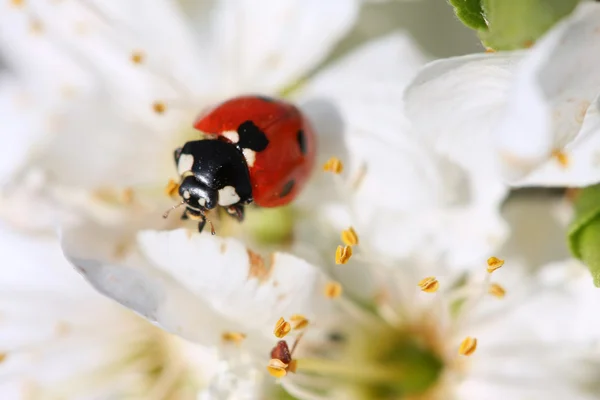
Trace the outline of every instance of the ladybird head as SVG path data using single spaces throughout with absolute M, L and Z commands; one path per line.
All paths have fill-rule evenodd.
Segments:
M 179 188 L 179 194 L 182 198 L 183 201 L 189 208 L 200 211 L 210 210 L 216 207 L 218 203 L 218 191 L 214 190 L 198 180 L 192 175 L 183 178 Z

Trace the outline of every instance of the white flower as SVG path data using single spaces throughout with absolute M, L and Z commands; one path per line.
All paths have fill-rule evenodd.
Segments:
M 1 141 L 5 154 L 0 162 L 0 218 L 29 233 L 12 250 L 32 253 L 17 255 L 8 264 L 20 265 L 18 257 L 40 255 L 29 262 L 36 268 L 43 268 L 47 251 L 58 253 L 57 239 L 38 239 L 32 231 L 47 233 L 59 223 L 68 225 L 91 218 L 107 226 L 123 226 L 131 232 L 142 226 L 161 226 L 161 213 L 170 201 L 161 191 L 173 171 L 172 150 L 193 134 L 189 128 L 195 115 L 205 107 L 236 92 L 258 91 L 274 94 L 293 84 L 317 65 L 354 22 L 358 9 L 358 1 L 344 0 L 324 4 L 318 1 L 267 1 L 263 2 L 217 1 L 185 17 L 174 2 L 155 0 L 144 3 L 143 9 L 136 3 L 13 1 L 0 4 L 0 51 L 7 68 L 0 77 Z M 80 293 L 76 280 L 68 302 L 52 291 L 42 299 L 19 287 L 3 290 L 23 297 L 16 312 L 36 315 L 42 307 L 49 320 L 40 321 L 40 329 L 49 326 L 45 333 L 64 319 L 69 323 L 69 335 L 55 343 L 50 333 L 45 344 L 51 354 L 42 354 L 42 364 L 23 364 L 31 373 L 18 369 L 13 372 L 16 381 L 32 377 L 44 393 L 71 398 L 106 396 L 111 398 L 129 395 L 141 398 L 163 398 L 169 394 L 194 399 L 203 382 L 192 376 L 205 373 L 184 356 L 202 350 L 163 333 L 87 290 Z M 13 326 L 18 343 L 2 343 L 7 356 L 6 368 L 21 348 L 38 350 L 35 337 L 31 343 L 25 333 L 36 330 L 35 321 L 16 318 Z M 104 253 L 113 255 L 125 251 L 126 240 L 103 237 Z M 30 274 L 17 268 L 14 272 L 44 289 L 44 270 Z M 91 350 L 85 368 L 73 357 Z M 64 367 L 61 377 L 44 378 Z M 98 354 L 96 348 L 106 349 L 105 354 Z M 188 385 L 182 394 L 180 382 Z M 157 363 L 166 367 L 157 372 Z M 206 354 L 198 359 L 211 360 Z
M 0 273 L 0 312 L 2 316 L 2 328 L 0 332 L 1 374 L 0 399 L 34 399 L 41 398 L 96 399 L 121 398 L 160 399 L 178 395 L 182 398 L 195 398 L 194 392 L 204 386 L 208 377 L 214 373 L 215 357 L 209 350 L 196 346 L 164 332 L 91 290 L 82 279 L 70 270 L 53 236 L 31 236 L 10 231 L 6 226 L 0 226 L 0 247 L 4 265 Z
M 159 0 L 147 1 L 142 10 L 136 2 L 47 2 L 46 1 L 4 2 L 0 7 L 0 51 L 8 68 L 0 81 L 0 97 L 4 106 L 2 124 L 14 134 L 3 134 L 1 146 L 15 150 L 1 165 L 0 182 L 3 188 L 2 207 L 6 215 L 21 225 L 48 226 L 34 223 L 19 205 L 35 199 L 41 210 L 65 209 L 71 214 L 89 214 L 106 223 L 116 223 L 135 212 L 159 215 L 166 197 L 157 196 L 173 173 L 172 151 L 193 134 L 190 128 L 195 116 L 205 108 L 234 94 L 259 91 L 265 94 L 275 94 L 293 84 L 317 66 L 333 46 L 353 24 L 359 8 L 358 0 L 343 0 L 332 2 L 286 0 L 282 1 L 215 1 L 212 7 L 200 7 L 187 18 L 174 2 Z M 43 215 L 42 223 L 55 217 Z
M 412 126 L 403 113 L 403 89 L 425 61 L 425 57 L 409 37 L 401 33 L 395 33 L 368 43 L 321 72 L 300 91 L 300 99 L 326 99 L 333 109 L 330 114 L 339 114 L 339 122 L 325 125 L 320 114 L 328 112 L 328 108 L 315 106 L 308 100 L 303 108 L 318 124 L 321 163 L 331 156 L 338 157 L 347 165 L 333 188 L 328 177 L 323 184 L 317 176 L 312 197 L 318 200 L 309 210 L 319 213 L 339 230 L 346 229 L 351 223 L 375 250 L 393 257 L 426 257 L 432 260 L 441 260 L 455 266 L 482 262 L 492 250 L 505 239 L 506 228 L 498 213 L 507 189 L 492 172 L 483 171 L 477 167 L 435 152 L 426 141 L 414 134 Z
M 327 278 L 320 269 L 296 257 L 281 252 L 262 258 L 237 240 L 182 230 L 141 232 L 133 245 L 136 256 L 126 260 L 110 259 L 96 246 L 107 232 L 86 227 L 84 231 L 64 232 L 63 247 L 71 262 L 96 289 L 132 309 L 167 330 L 201 344 L 220 348 L 226 368 L 216 375 L 206 398 L 235 398 L 236 393 L 257 393 L 265 385 L 267 366 L 291 394 L 302 399 L 339 398 L 377 398 L 382 396 L 423 395 L 438 399 L 458 398 L 463 399 L 527 398 L 536 399 L 594 399 L 599 393 L 591 386 L 597 372 L 592 363 L 598 352 L 596 343 L 600 325 L 592 310 L 599 294 L 590 283 L 584 267 L 570 260 L 544 267 L 540 274 L 523 274 L 525 266 L 507 261 L 501 269 L 489 274 L 485 266 L 467 273 L 452 272 L 446 265 L 409 262 L 380 265 L 378 256 L 355 245 L 353 263 L 360 267 L 362 283 L 377 288 L 370 296 L 355 301 L 356 291 Z M 347 275 L 357 271 L 341 265 L 338 274 Z
M 582 3 L 572 15 L 557 24 L 529 50 L 513 52 L 470 55 L 433 62 L 422 70 L 408 89 L 406 95 L 408 113 L 420 134 L 441 151 L 453 159 L 474 164 L 482 170 L 499 170 L 507 181 L 515 185 L 584 186 L 600 181 L 600 170 L 598 160 L 598 120 L 597 97 L 600 93 L 600 77 L 596 72 L 597 56 L 600 52 L 600 4 Z

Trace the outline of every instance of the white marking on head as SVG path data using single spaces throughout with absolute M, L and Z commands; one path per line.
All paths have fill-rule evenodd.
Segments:
M 183 198 L 187 200 L 188 199 L 190 198 L 190 194 L 189 191 L 185 190 L 183 193 Z
M 206 199 L 203 197 L 202 197 L 198 199 L 198 204 L 203 207 L 205 207 L 206 203 Z
M 240 198 L 233 186 L 226 186 L 219 190 L 219 197 L 218 204 L 221 206 L 229 206 L 235 204 L 239 202 Z
M 193 165 L 194 161 L 194 159 L 193 155 L 189 154 L 181 154 L 179 158 L 177 168 L 178 168 L 178 172 L 181 176 L 185 171 L 190 171 Z
M 239 136 L 238 132 L 231 130 L 230 131 L 226 131 L 222 132 L 222 136 L 228 139 L 233 143 L 238 143 L 239 141 Z
M 248 167 L 252 167 L 254 165 L 256 156 L 256 152 L 250 149 L 246 148 L 243 149 L 243 154 L 246 160 Z

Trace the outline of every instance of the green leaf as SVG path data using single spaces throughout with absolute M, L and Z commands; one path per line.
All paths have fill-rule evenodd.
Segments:
M 530 46 L 558 21 L 571 13 L 578 4 L 579 0 L 482 0 L 482 7 L 488 23 L 488 30 L 480 32 L 480 37 L 486 46 L 498 50 L 512 50 L 525 48 Z
M 487 25 L 484 15 L 484 11 L 482 7 L 481 0 L 449 0 L 449 2 L 454 8 L 456 16 L 467 26 L 476 30 L 487 30 Z
M 575 216 L 568 230 L 568 240 L 570 249 L 573 255 L 584 262 L 591 271 L 596 287 L 600 287 L 600 184 L 583 189 L 576 200 L 575 207 Z

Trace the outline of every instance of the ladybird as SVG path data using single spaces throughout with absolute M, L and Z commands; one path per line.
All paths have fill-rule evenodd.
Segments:
M 260 96 L 242 96 L 225 101 L 202 116 L 193 124 L 203 135 L 203 139 L 188 142 L 174 152 L 175 163 L 180 177 L 179 193 L 186 208 L 181 218 L 198 220 L 198 230 L 202 232 L 207 220 L 205 212 L 218 206 L 224 208 L 228 214 L 241 222 L 244 218 L 244 207 L 251 203 L 264 207 L 278 207 L 289 203 L 297 197 L 309 178 L 315 161 L 316 145 L 314 132 L 309 122 L 297 107 L 281 100 Z

